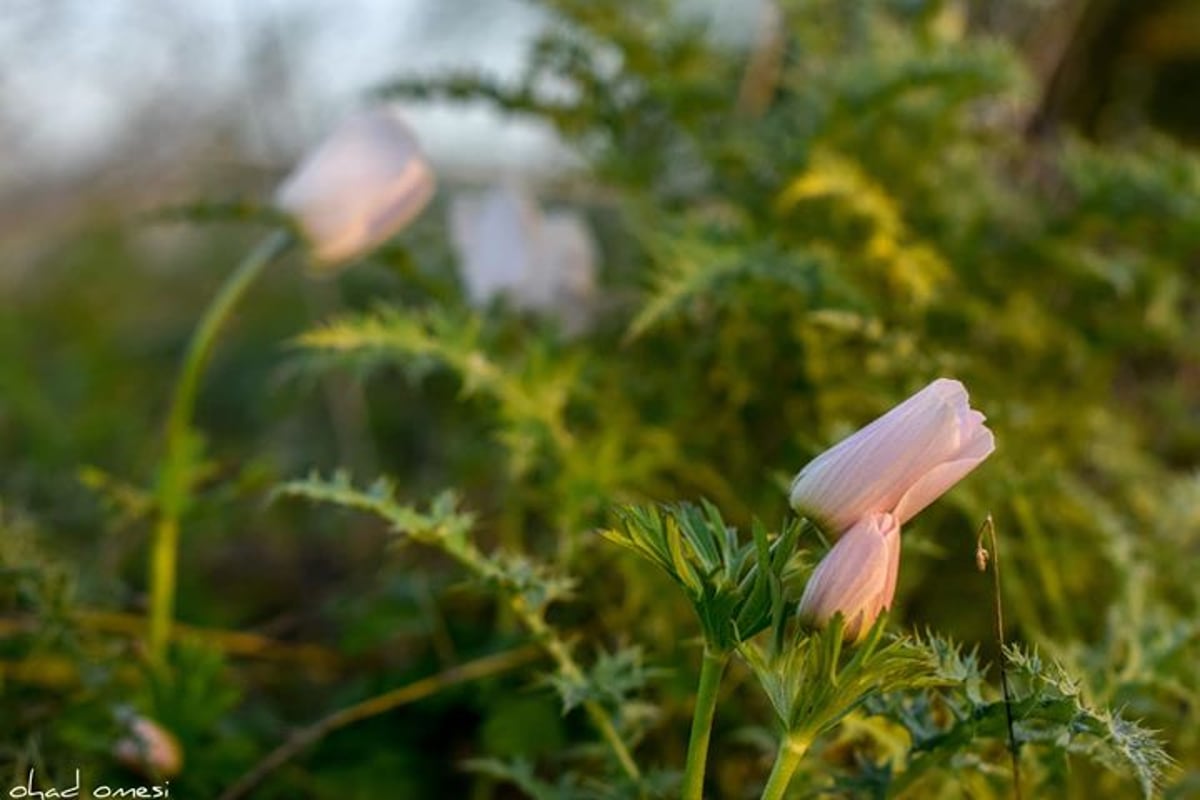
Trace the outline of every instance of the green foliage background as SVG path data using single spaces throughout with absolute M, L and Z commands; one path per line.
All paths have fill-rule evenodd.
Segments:
M 1028 790 L 1035 796 L 1136 796 L 1143 776 L 1129 767 L 1153 745 L 1119 737 L 1123 718 L 1156 730 L 1173 760 L 1161 792 L 1181 799 L 1200 789 L 1200 624 L 1196 620 L 1200 571 L 1200 157 L 1145 127 L 1112 141 L 1028 136 L 1022 123 L 1037 91 L 1009 43 L 956 26 L 955 6 L 920 2 L 784 2 L 778 36 L 734 47 L 665 4 L 548 0 L 555 20 L 532 48 L 523 80 L 509 86 L 482 75 L 420 75 L 381 88 L 385 97 L 483 99 L 507 113 L 545 120 L 580 151 L 588 167 L 550 196 L 584 211 L 599 234 L 605 303 L 591 332 L 565 337 L 552 321 L 465 305 L 439 208 L 333 286 L 279 269 L 257 290 L 222 343 L 198 409 L 209 452 L 201 493 L 185 524 L 180 619 L 197 627 L 176 653 L 179 679 L 160 686 L 141 670 L 137 637 L 150 483 L 174 364 L 205 298 L 257 232 L 228 222 L 181 234 L 172 271 L 164 273 L 142 227 L 101 223 L 57 244 L 0 323 L 0 498 L 0 788 L 29 770 L 130 782 L 108 758 L 119 704 L 150 713 L 178 734 L 188 757 L 178 796 L 215 797 L 298 724 L 464 661 L 529 641 L 503 595 L 571 586 L 571 597 L 540 609 L 589 677 L 565 676 L 549 662 L 462 685 L 325 737 L 268 779 L 254 797 L 442 797 L 577 796 L 620 791 L 584 715 L 564 712 L 549 683 L 571 704 L 589 698 L 612 708 L 653 781 L 681 763 L 699 652 L 696 620 L 667 578 L 596 535 L 617 503 L 708 498 L 744 532 L 756 516 L 778 531 L 787 518 L 786 480 L 813 455 L 941 374 L 963 379 L 996 435 L 997 452 L 978 472 L 909 526 L 893 628 L 935 631 L 980 654 L 957 670 L 974 709 L 995 701 L 995 644 L 989 579 L 974 568 L 976 530 L 989 512 L 1000 530 L 1008 640 L 1019 642 L 1030 693 L 1063 712 L 1058 727 L 1025 730 Z M 835 784 L 835 796 L 1004 797 L 1010 790 L 1002 731 L 987 723 L 956 733 L 937 760 L 914 765 L 955 700 L 917 693 L 856 712 L 804 762 L 797 797 Z M 379 520 L 285 499 L 267 502 L 280 481 L 345 466 L 361 487 L 390 474 L 389 504 L 420 507 L 448 488 L 473 515 L 469 538 L 504 570 L 465 585 L 461 558 L 440 548 L 392 547 Z M 770 706 L 744 667 L 733 668 L 721 693 L 709 786 L 714 797 L 744 797 L 762 782 L 774 742 Z M 261 633 L 257 651 L 222 631 Z M 1074 740 L 1104 739 L 1107 756 Z

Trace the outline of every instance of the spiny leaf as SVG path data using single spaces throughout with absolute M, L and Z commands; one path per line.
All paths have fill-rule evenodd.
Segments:
M 641 309 L 628 326 L 626 341 L 637 339 L 661 322 L 682 312 L 694 302 L 720 303 L 736 284 L 744 280 L 771 281 L 793 287 L 805 293 L 812 293 L 821 282 L 828 260 L 817 251 L 783 253 L 767 245 L 739 242 L 723 245 L 703 241 L 678 238 L 656 244 L 656 270 L 652 276 L 649 291 Z
M 596 660 L 581 678 L 571 679 L 561 674 L 550 676 L 546 679 L 556 688 L 563 700 L 564 713 L 589 700 L 594 700 L 610 707 L 619 707 L 628 702 L 645 687 L 648 681 L 663 674 L 663 670 L 645 667 L 643 653 L 641 647 L 626 647 L 613 652 L 602 651 Z
M 519 475 L 527 470 L 534 454 L 546 447 L 558 452 L 571 448 L 575 442 L 566 422 L 566 409 L 578 380 L 581 363 L 577 358 L 545 358 L 537 347 L 527 349 L 521 361 L 504 364 L 488 353 L 479 318 L 461 313 L 441 310 L 420 311 L 384 309 L 375 312 L 344 317 L 321 325 L 299 336 L 296 343 L 308 352 L 339 363 L 346 362 L 368 369 L 385 364 L 401 364 L 418 373 L 436 365 L 449 369 L 460 378 L 465 396 L 484 396 L 494 401 L 503 425 L 499 435 L 513 455 L 514 469 Z
M 657 507 L 624 506 L 615 510 L 619 527 L 602 533 L 608 540 L 632 550 L 663 569 L 684 590 L 696 613 L 708 645 L 719 652 L 727 652 L 744 638 L 755 634 L 769 623 L 774 600 L 772 580 L 779 584 L 779 573 L 790 561 L 790 553 L 777 559 L 766 541 L 766 533 L 759 523 L 758 538 L 762 543 L 739 541 L 736 531 L 726 524 L 715 506 L 704 501 L 700 507 L 688 503 Z M 755 578 L 759 569 L 776 572 L 774 577 Z M 765 563 L 755 557 L 760 545 L 767 558 Z M 795 540 L 785 534 L 776 542 Z
M 1013 646 L 1005 649 L 1013 695 L 1012 704 L 1017 742 L 1032 747 L 1043 759 L 1058 760 L 1064 751 L 1086 757 L 1115 771 L 1129 771 L 1146 797 L 1154 795 L 1173 763 L 1154 733 L 1110 710 L 1095 708 L 1084 699 L 1078 683 L 1056 662 L 1045 660 L 1035 651 Z M 946 769 L 955 758 L 979 748 L 982 740 L 1004 742 L 1007 738 L 1006 710 L 1003 700 L 983 697 L 982 676 L 975 653 L 963 655 L 960 646 L 930 635 L 923 644 L 935 656 L 941 686 L 933 695 L 903 694 L 873 703 L 872 711 L 889 714 L 908 729 L 914 743 L 907 765 L 892 781 L 889 792 L 902 793 L 933 769 Z
M 1048 741 L 1111 766 L 1114 761 L 1123 762 L 1130 768 L 1145 797 L 1151 797 L 1161 784 L 1166 773 L 1173 766 L 1173 760 L 1163 747 L 1156 733 L 1122 717 L 1118 711 L 1094 708 L 1083 696 L 1077 681 L 1057 662 L 1043 660 L 1036 651 L 1010 645 L 1004 652 L 1018 693 L 1018 737 L 1026 741 Z
M 847 714 L 872 696 L 901 689 L 931 686 L 941 682 L 933 656 L 918 638 L 885 636 L 886 615 L 881 615 L 863 640 L 844 652 L 841 614 L 837 614 L 826 628 L 810 633 L 799 630 L 786 648 L 774 653 L 752 641 L 743 643 L 738 650 L 754 672 L 786 730 L 810 741 L 831 728 Z
M 274 493 L 278 496 L 297 497 L 341 506 L 371 513 L 387 521 L 394 531 L 425 543 L 434 544 L 449 540 L 460 541 L 473 523 L 472 515 L 455 511 L 455 503 L 453 493 L 445 493 L 432 502 L 430 512 L 424 513 L 396 499 L 394 485 L 387 478 L 379 478 L 364 491 L 353 486 L 348 472 L 339 469 L 330 479 L 323 479 L 315 472 L 305 479 L 289 481 L 279 486 Z

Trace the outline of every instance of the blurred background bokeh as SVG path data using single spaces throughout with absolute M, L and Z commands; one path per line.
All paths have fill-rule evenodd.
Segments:
M 0 785 L 34 765 L 63 773 L 80 763 L 106 774 L 119 705 L 168 718 L 189 753 L 178 796 L 215 797 L 299 725 L 361 698 L 524 640 L 519 628 L 442 558 L 390 548 L 382 525 L 269 498 L 279 480 L 342 466 L 365 481 L 387 472 L 414 501 L 455 486 L 479 517 L 481 540 L 550 554 L 581 582 L 558 622 L 596 647 L 642 644 L 649 664 L 664 668 L 650 694 L 662 715 L 644 736 L 648 763 L 678 764 L 696 631 L 662 579 L 588 537 L 613 501 L 712 498 L 737 523 L 783 518 L 787 471 L 938 374 L 960 374 L 997 425 L 998 461 L 919 531 L 902 581 L 901 625 L 936 627 L 995 657 L 983 584 L 957 566 L 984 511 L 993 511 L 1010 540 L 1012 632 L 1078 669 L 1093 696 L 1161 729 L 1179 763 L 1170 796 L 1200 791 L 1195 560 L 1200 548 L 1200 3 L 1195 0 L 902 0 L 774 5 L 693 0 L 659 4 L 437 0 L 0 0 L 0 651 Z M 197 409 L 212 461 L 182 544 L 179 620 L 201 630 L 179 663 L 192 682 L 163 689 L 137 678 L 145 597 L 146 497 L 161 451 L 160 427 L 178 361 L 196 320 L 224 275 L 264 229 L 257 210 L 297 158 L 349 110 L 381 90 L 399 103 L 439 175 L 436 204 L 395 243 L 336 279 L 314 279 L 297 263 L 268 273 L 222 340 Z M 462 772 L 464 758 L 524 759 L 552 775 L 588 729 L 527 673 L 459 687 L 322 740 L 262 786 L 260 797 L 523 797 L 508 782 Z M 514 183 L 549 207 L 577 211 L 595 238 L 596 292 L 585 327 L 466 303 L 449 229 L 452 198 Z M 532 398 L 571 397 L 561 416 L 588 452 L 555 452 L 451 369 L 427 353 L 382 372 L 303 356 L 294 338 L 320 321 L 378 306 L 448 307 L 485 318 L 476 347 L 513 372 Z M 718 722 L 730 755 L 712 777 L 713 797 L 750 796 L 770 718 L 743 674 L 733 682 L 749 710 Z M 1069 796 L 1136 796 L 1131 784 L 1063 768 Z M 488 86 L 520 85 L 535 73 L 554 102 L 527 104 Z M 549 31 L 592 54 L 538 47 Z M 876 225 L 897 253 L 863 252 Z M 697 263 L 734 264 L 724 275 L 688 273 Z M 565 532 L 586 541 L 584 557 L 560 545 Z M 853 773 L 854 758 L 834 752 L 824 758 Z M 766 273 L 796 263 L 787 280 Z

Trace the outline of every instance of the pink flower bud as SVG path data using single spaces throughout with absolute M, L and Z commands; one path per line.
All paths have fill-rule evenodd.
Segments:
M 867 515 L 887 512 L 895 515 L 898 525 L 903 525 L 971 471 L 994 450 L 993 433 L 984 425 L 985 415 L 970 408 L 966 389 L 956 380 L 938 379 L 881 417 L 813 459 L 794 479 L 790 491 L 790 504 L 799 513 L 815 520 L 836 536 Z
M 123 766 L 148 778 L 157 780 L 174 777 L 181 771 L 183 759 L 181 747 L 174 735 L 154 721 L 141 716 L 134 716 L 129 720 L 126 735 L 117 742 L 114 748 L 114 756 Z
M 853 642 L 864 636 L 883 610 L 890 608 L 895 591 L 900 557 L 900 527 L 897 519 L 891 513 L 872 514 L 846 531 L 815 569 L 807 584 L 799 605 L 799 618 L 807 624 L 823 627 L 840 611 L 844 619 L 844 638 Z
M 380 107 L 350 116 L 286 178 L 276 193 L 276 206 L 295 217 L 310 245 L 316 260 L 328 265 L 348 261 L 361 256 L 403 228 L 423 210 L 435 191 L 433 171 L 423 156 L 413 133 L 396 115 Z

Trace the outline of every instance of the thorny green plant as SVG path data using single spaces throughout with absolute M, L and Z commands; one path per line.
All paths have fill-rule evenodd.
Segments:
M 546 681 L 590 728 L 558 728 L 554 748 L 535 750 L 532 729 L 560 724 L 505 703 L 514 683 L 446 702 L 481 796 L 503 781 L 536 798 L 731 795 L 761 775 L 772 791 L 874 798 L 1011 794 L 1007 718 L 1012 712 L 1025 788 L 1034 795 L 1194 794 L 1200 762 L 1196 553 L 1200 431 L 1194 410 L 1200 162 L 1192 151 L 1143 129 L 1121 143 L 1026 138 L 1023 116 L 1035 89 L 1013 46 L 955 22 L 956 3 L 784 1 L 773 36 L 726 42 L 668 2 L 606 4 L 547 0 L 548 23 L 516 81 L 475 74 L 416 76 L 379 88 L 388 97 L 476 102 L 553 127 L 580 155 L 588 170 L 544 187 L 552 202 L 582 207 L 600 234 L 604 281 L 612 302 L 595 330 L 574 341 L 503 308 L 469 309 L 450 274 L 444 230 L 434 221 L 342 285 L 350 308 L 297 339 L 296 362 L 338 382 L 356 368 L 367 389 L 366 430 L 393 482 L 362 489 L 340 475 L 286 483 L 281 493 L 365 511 L 472 574 L 510 615 L 493 620 L 421 560 L 379 570 L 402 603 L 368 581 L 336 588 L 370 610 L 321 609 L 326 627 L 369 642 L 363 662 L 335 662 L 339 693 L 364 694 L 389 637 L 403 637 L 406 671 L 426 669 L 420 644 L 436 638 L 499 648 L 513 620 L 554 659 Z M 6 514 L 0 543 L 1 763 L 15 786 L 31 767 L 56 782 L 79 762 L 98 780 L 111 775 L 112 707 L 128 703 L 160 714 L 182 739 L 190 761 L 177 791 L 214 797 L 311 708 L 311 689 L 296 689 L 291 668 L 230 669 L 213 632 L 171 654 L 178 681 L 135 668 L 142 655 L 87 605 L 136 603 L 140 581 L 97 559 L 100 584 L 77 596 L 45 546 L 65 532 L 135 530 L 157 501 L 113 477 L 145 468 L 128 440 L 157 436 L 157 426 L 132 427 L 167 367 L 132 365 L 104 314 L 166 301 L 120 270 L 144 256 L 133 245 L 86 240 L 75 248 L 73 280 L 0 326 L 16 357 L 0 359 L 4 492 L 36 508 L 38 525 Z M 795 584 L 810 561 L 791 522 L 775 533 L 752 518 L 780 519 L 788 472 L 930 375 L 958 373 L 986 403 L 1002 445 L 983 480 L 957 491 L 913 531 L 897 608 L 856 647 L 794 625 Z M 339 460 L 320 442 L 324 416 L 268 406 L 243 388 L 252 368 L 237 364 L 206 390 L 238 424 L 206 441 L 206 486 L 196 485 L 201 450 L 186 436 L 187 469 L 165 474 L 157 491 L 187 487 L 165 505 L 242 539 L 268 528 L 351 537 L 353 522 L 249 503 L 274 478 Z M 433 760 L 394 725 L 359 731 L 261 787 L 264 798 L 337 792 L 431 794 L 461 777 L 443 763 L 399 791 L 368 776 L 413 776 Z M 1004 590 L 1008 647 L 996 652 L 983 581 L 969 568 L 970 531 L 990 510 L 1007 530 Z M 196 559 L 187 616 L 246 590 Z M 62 488 L 80 463 L 103 465 L 88 481 L 116 512 L 103 518 Z M 666 573 L 666 579 L 599 542 L 598 528 Z M 47 356 L 26 332 L 61 329 L 72 334 Z M 77 403 L 79 362 L 97 366 L 97 389 Z M 1005 705 L 990 667 L 1006 657 L 1014 692 Z M 277 341 L 243 337 L 260 364 L 278 356 Z M 225 606 L 211 617 L 250 626 L 277 611 L 234 614 Z M 277 291 L 255 314 L 281 314 L 295 299 Z M 269 418 L 273 424 L 249 453 L 241 432 Z M 645 506 L 654 500 L 702 496 L 713 504 Z M 956 636 L 907 634 L 915 619 Z M 229 544 L 193 540 L 202 556 Z

